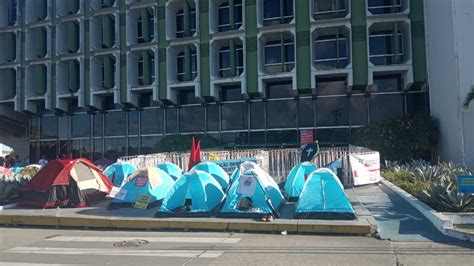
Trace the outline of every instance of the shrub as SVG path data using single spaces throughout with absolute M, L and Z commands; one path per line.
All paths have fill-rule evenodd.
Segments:
M 405 171 L 398 171 L 400 172 L 392 171 L 383 171 L 382 176 L 389 181 L 395 184 L 407 192 L 416 197 L 424 201 L 425 197 L 424 190 L 429 189 L 429 184 L 419 181 L 413 180 L 410 173 Z
M 384 121 L 374 123 L 367 127 L 356 130 L 352 136 L 351 141 L 354 145 L 367 147 L 380 152 L 382 158 L 393 161 L 406 162 L 412 159 L 431 159 L 432 152 L 436 151 L 438 136 L 438 131 L 437 127 L 432 119 L 423 115 L 416 114 L 414 115 L 408 115 Z

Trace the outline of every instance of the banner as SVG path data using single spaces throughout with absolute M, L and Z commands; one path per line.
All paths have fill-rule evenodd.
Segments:
M 121 189 L 118 187 L 114 186 L 108 196 L 112 198 L 118 199 L 120 200 L 124 200 L 127 194 L 127 190 L 123 189 Z
M 375 183 L 380 182 L 381 179 L 380 174 L 380 154 L 377 152 L 370 152 L 372 153 L 356 154 L 350 154 L 349 156 L 354 185 L 361 185 Z
M 149 195 L 140 195 L 136 201 L 133 206 L 133 208 L 143 209 L 145 210 L 147 209 L 149 204 L 151 201 L 152 197 Z
M 227 160 L 220 160 L 212 161 L 212 162 L 217 164 L 220 166 L 230 175 L 239 167 L 241 163 L 248 161 L 253 162 L 260 166 L 261 167 L 263 167 L 263 158 L 259 156 L 254 156 L 256 157 L 246 157 L 237 159 Z
M 474 194 L 474 176 L 458 176 L 458 189 L 459 193 Z
M 304 145 L 310 144 L 314 142 L 314 134 L 313 130 L 300 130 L 300 145 L 302 146 L 306 146 Z

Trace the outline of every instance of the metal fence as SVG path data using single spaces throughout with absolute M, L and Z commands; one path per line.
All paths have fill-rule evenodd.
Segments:
M 285 181 L 287 176 L 293 167 L 299 162 L 300 158 L 301 149 L 294 148 L 292 149 L 272 149 L 266 150 L 258 149 L 236 150 L 214 151 L 202 151 L 201 156 L 201 160 L 216 160 L 214 159 L 225 160 L 236 159 L 248 157 L 262 156 L 264 161 L 265 169 L 277 182 L 281 182 Z M 318 155 L 314 158 L 313 162 L 316 166 L 321 167 L 341 157 L 343 164 L 342 177 L 344 186 L 352 186 L 350 166 L 348 157 L 350 152 L 362 152 L 367 149 L 351 146 L 345 147 L 321 147 Z M 186 170 L 188 165 L 190 153 L 188 152 L 181 153 L 175 152 L 163 153 L 144 155 L 121 157 L 118 161 L 123 162 L 127 162 L 138 168 L 155 165 L 161 162 L 171 162 Z

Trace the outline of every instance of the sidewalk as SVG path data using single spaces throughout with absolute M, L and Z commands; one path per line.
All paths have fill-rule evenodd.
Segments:
M 333 234 L 367 235 L 375 232 L 372 218 L 361 208 L 356 207 L 357 220 L 314 220 L 292 219 L 294 203 L 285 204 L 281 210 L 281 217 L 271 222 L 263 222 L 251 219 L 194 218 L 152 218 L 158 208 L 145 210 L 130 208 L 123 208 L 116 210 L 109 210 L 105 207 L 109 204 L 105 202 L 97 206 L 85 208 L 51 209 L 42 209 L 20 208 L 5 209 L 0 211 L 0 225 L 14 225 L 45 226 L 61 228 L 68 227 L 123 229 L 170 230 L 202 230 L 225 231 L 252 232 L 280 233 L 284 231 L 288 233 Z

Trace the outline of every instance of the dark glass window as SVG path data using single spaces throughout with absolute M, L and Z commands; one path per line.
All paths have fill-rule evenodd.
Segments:
M 288 98 L 293 96 L 293 86 L 291 81 L 286 81 L 282 82 L 271 82 L 267 83 L 266 90 L 266 94 L 267 98 L 273 99 L 278 98 Z
M 399 94 L 393 94 L 383 95 L 371 94 L 369 99 L 370 109 L 370 123 L 389 119 L 393 118 L 398 117 L 404 114 L 403 95 Z
M 90 139 L 77 139 L 71 141 L 71 151 L 73 158 L 84 158 L 91 159 L 91 150 L 90 146 L 91 144 Z
M 227 77 L 236 76 L 240 75 L 243 71 L 243 50 L 242 45 L 237 45 L 236 44 L 234 53 L 235 69 L 235 75 L 232 69 L 231 62 L 231 56 L 232 52 L 229 46 L 224 47 L 219 50 L 219 75 L 222 77 Z
M 126 155 L 126 138 L 124 137 L 121 137 L 117 138 L 105 138 L 105 150 L 104 157 L 114 162 L 120 157 L 122 157 Z
M 249 139 L 249 144 L 250 146 L 259 147 L 265 146 L 265 132 L 263 131 L 259 131 L 257 132 L 250 132 Z
M 314 19 L 318 20 L 345 17 L 348 13 L 346 0 L 313 0 L 313 15 Z
M 222 117 L 221 126 L 223 131 L 230 130 L 242 130 L 248 128 L 248 111 L 246 103 L 226 103 L 221 106 L 221 113 Z
M 263 0 L 263 24 L 266 25 L 283 24 L 291 22 L 293 19 L 293 0 Z
M 194 104 L 199 103 L 199 100 L 196 96 L 195 98 L 195 93 L 194 89 L 182 89 L 184 90 L 180 90 L 178 94 L 179 96 L 179 97 L 178 101 L 179 105 L 183 105 Z
M 403 34 L 399 32 L 394 34 L 392 31 L 380 31 L 376 32 L 371 32 L 369 39 L 370 61 L 375 65 L 386 65 L 397 64 L 401 62 L 403 58 L 404 53 L 403 40 Z M 394 46 L 395 43 L 398 46 Z
M 266 134 L 266 146 L 289 146 L 298 145 L 298 131 L 296 130 L 280 130 L 276 131 L 267 131 Z
M 348 101 L 346 97 L 319 97 L 316 101 L 316 126 L 349 126 L 349 110 Z
M 154 37 L 154 16 L 152 12 L 151 12 L 147 9 L 142 9 L 140 15 L 137 20 L 137 37 L 138 43 L 150 42 Z
M 87 114 L 79 114 L 77 115 L 71 116 L 71 135 L 73 138 L 86 137 L 90 137 L 91 131 L 90 133 L 91 127 L 90 116 Z
M 41 118 L 41 139 L 54 139 L 58 138 L 58 118 L 55 116 L 45 116 Z
M 189 106 L 183 107 L 179 109 L 179 125 L 180 132 L 205 132 L 205 116 L 204 112 L 205 110 L 203 106 L 199 105 L 197 106 Z
M 31 118 L 30 121 L 30 127 L 29 129 L 30 139 L 34 140 L 38 139 L 40 130 L 39 123 L 40 118 Z
M 220 94 L 221 100 L 222 102 L 231 101 L 238 101 L 243 99 L 241 91 L 241 86 L 239 85 L 232 85 L 228 86 L 223 86 L 222 85 Z
M 185 15 L 183 10 L 180 10 L 176 15 L 176 37 L 179 38 L 188 37 L 185 32 L 184 17 Z M 196 31 L 196 11 L 193 7 L 190 10 L 190 26 L 189 24 L 190 30 L 190 36 L 194 35 Z
M 316 133 L 319 143 L 341 144 L 342 143 L 346 144 L 349 140 L 350 136 L 350 130 L 346 128 L 335 128 L 333 129 L 318 129 Z
M 379 92 L 392 92 L 401 91 L 402 87 L 402 79 L 400 75 L 374 75 L 374 76 L 373 80 L 374 84 L 372 87 L 372 92 L 376 93 Z
M 421 93 L 410 93 L 406 95 L 406 99 L 407 111 L 409 113 L 418 113 L 427 114 L 429 113 L 428 109 L 427 98 L 427 94 L 423 92 Z
M 114 87 L 115 83 L 115 66 L 116 64 L 115 57 L 106 55 L 108 56 L 103 56 L 102 66 L 101 81 L 103 89 L 110 89 Z
M 145 51 L 142 55 L 138 60 L 138 84 L 141 85 L 150 85 L 154 82 L 155 78 L 155 60 L 154 53 L 150 51 Z
M 221 140 L 222 146 L 229 147 L 233 147 L 244 146 L 248 145 L 248 132 L 231 132 L 227 133 L 222 133 L 221 136 Z
M 103 136 L 104 135 L 103 128 L 103 115 L 101 114 L 97 114 L 93 115 L 93 136 L 95 137 L 99 136 Z
M 365 96 L 361 95 L 354 95 L 349 99 L 350 107 L 351 125 L 353 126 L 364 125 L 368 125 L 368 112 L 367 99 Z
M 331 77 L 329 78 L 316 78 L 316 91 L 317 95 L 343 95 L 347 93 L 346 77 Z
M 230 22 L 230 11 L 229 2 L 222 3 L 219 7 L 218 10 L 218 27 L 219 31 L 228 31 L 234 29 L 239 29 L 242 24 L 242 1 L 240 0 L 235 0 L 234 3 L 234 28 L 232 28 L 232 26 Z
M 294 67 L 294 43 L 292 39 L 283 39 L 285 40 L 270 41 L 266 43 L 264 47 L 265 71 L 269 73 L 274 73 L 287 72 L 291 71 Z
M 131 135 L 138 135 L 139 129 L 139 112 L 137 111 L 130 111 L 132 112 L 127 112 L 128 116 L 128 134 Z
M 141 146 L 140 153 L 143 154 L 151 154 L 159 152 L 159 144 L 161 137 L 157 136 L 145 136 L 141 137 Z
M 40 158 L 44 156 L 44 157 L 50 161 L 58 158 L 58 142 L 56 141 L 41 141 L 40 144 Z
M 163 109 L 159 108 L 154 108 L 152 109 L 147 109 L 142 111 L 141 114 L 141 133 L 144 134 L 163 134 L 164 125 L 163 114 Z
M 304 99 L 300 99 L 297 103 L 298 107 L 298 127 L 313 127 L 314 125 L 314 104 L 312 99 L 310 98 L 302 98 Z
M 58 130 L 59 128 L 59 138 L 62 139 L 68 139 L 69 137 L 69 132 L 70 128 L 72 131 L 72 126 L 69 125 L 69 120 L 70 116 L 59 116 L 58 119 L 59 125 Z
M 126 131 L 126 126 L 125 128 L 126 122 L 126 112 L 121 111 L 117 111 L 115 112 L 110 112 L 105 114 L 105 135 L 108 136 L 121 136 L 125 135 Z
M 177 131 L 177 109 L 175 108 L 167 108 L 169 109 L 165 109 L 166 121 L 166 133 L 176 133 Z
M 7 15 L 8 26 L 13 26 L 16 24 L 17 18 L 17 9 L 18 3 L 17 5 L 17 0 L 11 0 L 10 3 L 10 5 L 8 7 L 8 17 Z
M 207 131 L 218 131 L 219 129 L 219 106 L 216 104 L 210 104 L 206 107 L 207 117 Z
M 267 128 L 288 128 L 297 127 L 296 106 L 296 101 L 292 100 L 285 100 L 267 101 Z
M 32 164 L 36 163 L 39 161 L 38 154 L 37 154 L 39 150 L 38 149 L 38 142 L 34 141 L 35 142 L 31 141 L 29 143 L 29 162 L 27 163 Z
M 265 129 L 265 105 L 264 103 L 260 101 L 255 101 L 257 102 L 252 102 L 251 101 L 250 106 L 251 124 L 250 122 L 251 129 Z
M 368 8 L 371 13 L 375 15 L 380 14 L 398 13 L 402 11 L 402 0 L 368 0 Z
M 197 76 L 197 55 L 194 45 L 192 50 L 191 48 L 191 56 L 190 60 L 191 68 L 191 73 L 189 73 L 189 78 L 186 77 L 186 64 L 185 53 L 183 52 L 179 53 L 177 57 L 177 80 L 180 81 L 185 81 L 194 80 Z
M 103 158 L 103 139 L 101 138 L 99 139 L 94 139 L 93 142 L 92 158 L 94 161 Z
M 320 69 L 328 69 L 343 68 L 347 66 L 349 62 L 348 51 L 348 43 L 347 38 L 343 35 L 335 35 L 333 36 L 322 36 L 316 39 L 314 46 L 315 62 L 316 67 Z
M 129 137 L 128 140 L 128 148 L 127 155 L 129 156 L 138 155 L 139 153 L 139 138 L 137 137 Z

